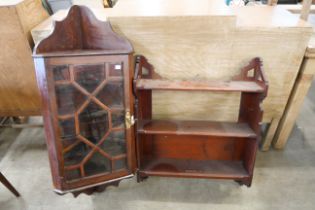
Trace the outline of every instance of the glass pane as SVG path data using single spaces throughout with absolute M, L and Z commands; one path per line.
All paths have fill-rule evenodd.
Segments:
M 106 85 L 100 92 L 97 96 L 98 99 L 107 106 L 111 108 L 117 107 L 119 108 L 123 108 L 124 104 L 123 102 L 124 96 L 124 90 L 123 81 L 111 81 L 106 84 Z
M 95 152 L 90 159 L 86 162 L 84 166 L 85 174 L 87 176 L 95 175 L 108 172 L 111 172 L 111 161 L 97 152 Z
M 64 80 L 69 80 L 70 76 L 69 71 L 69 69 L 67 65 L 63 65 L 61 66 L 57 66 L 53 67 L 53 73 L 54 79 L 55 81 Z
M 90 141 L 95 144 L 108 132 L 109 128 L 109 123 L 108 112 L 93 102 L 90 102 L 90 103 L 83 111 L 79 116 L 79 123 L 80 131 L 81 135 L 88 139 Z
M 75 137 L 76 133 L 75 135 L 75 123 L 74 118 L 70 118 L 72 119 L 65 120 L 61 120 L 59 121 L 60 135 L 61 138 L 71 138 Z
M 61 142 L 63 146 L 63 155 L 64 165 L 66 169 L 63 175 L 65 179 L 70 181 L 83 178 L 82 175 L 86 176 L 99 175 L 128 168 L 127 157 L 118 155 L 126 155 L 126 139 L 124 129 L 125 125 L 123 67 L 122 63 L 109 63 L 105 69 L 105 64 L 73 65 L 73 76 L 68 65 L 55 66 L 52 68 L 54 81 L 69 81 L 68 83 L 64 82 L 55 83 L 55 89 L 58 115 L 72 115 L 64 117 L 68 119 L 58 121 Z M 92 98 L 87 105 L 80 113 L 76 113 L 88 98 L 85 94 L 76 87 L 71 84 L 70 78 L 74 77 L 75 82 L 92 94 L 100 85 L 106 81 L 105 85 L 95 97 L 99 99 L 104 105 L 95 103 Z M 80 140 L 77 135 L 83 136 L 102 150 L 95 149 Z M 76 131 L 75 120 L 75 113 L 79 121 L 79 131 Z M 124 131 L 111 131 L 110 128 L 120 128 Z M 116 157 L 121 159 L 111 161 L 111 158 L 106 156 Z M 101 145 L 96 145 L 107 136 Z M 83 168 L 82 174 L 79 167 L 80 164 Z
M 119 128 L 117 127 L 123 128 L 125 124 L 124 121 L 125 121 L 124 112 L 125 111 L 116 111 L 118 112 L 113 112 L 111 113 L 112 121 L 112 127 L 115 128 Z
M 70 84 L 68 85 L 58 85 L 55 87 L 57 102 L 58 112 L 60 115 L 73 114 L 83 103 L 86 99 L 86 96 L 83 94 L 78 90 L 71 85 Z
M 72 180 L 81 178 L 80 170 L 79 169 L 75 169 L 73 170 L 65 170 L 64 172 L 64 176 L 66 180 Z
M 70 137 L 72 138 L 68 137 L 70 138 L 61 138 L 63 147 L 64 149 L 70 146 L 71 145 L 73 145 L 79 141 L 76 137 Z
M 100 65 L 86 65 L 74 66 L 75 77 L 75 81 L 84 88 L 91 93 L 101 84 L 101 82 L 105 80 L 105 73 L 104 64 Z
M 122 65 L 121 63 L 110 63 L 109 66 L 109 76 L 120 77 L 124 74 L 121 72 L 123 72 Z
M 100 147 L 108 154 L 111 156 L 115 156 L 123 154 L 126 154 L 126 147 L 125 132 L 123 131 L 115 131 L 117 132 L 112 132 L 101 145 Z
M 114 161 L 114 169 L 112 170 L 116 170 L 127 169 L 127 159 L 125 158 L 117 160 Z
M 91 149 L 89 146 L 82 142 L 80 142 L 69 151 L 64 154 L 64 165 L 67 166 L 75 165 L 81 163 L 81 162 L 84 158 L 91 150 Z

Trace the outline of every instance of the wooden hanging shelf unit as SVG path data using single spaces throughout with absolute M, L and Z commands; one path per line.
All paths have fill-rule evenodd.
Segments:
M 160 79 L 154 71 L 153 66 L 142 56 L 138 56 L 136 60 L 136 65 L 134 81 L 134 90 L 136 97 L 136 112 L 137 124 L 136 132 L 137 136 L 136 143 L 137 147 L 138 173 L 138 182 L 149 176 L 161 176 L 201 178 L 233 179 L 241 184 L 250 186 L 252 181 L 255 158 L 260 138 L 260 124 L 263 112 L 260 107 L 260 105 L 266 96 L 268 88 L 268 83 L 261 67 L 261 59 L 255 58 L 246 66 L 241 71 L 240 75 L 227 82 L 187 81 L 175 81 Z M 193 121 L 169 120 L 156 120 L 152 118 L 152 90 L 171 91 L 198 91 L 241 92 L 241 100 L 239 118 L 237 122 Z

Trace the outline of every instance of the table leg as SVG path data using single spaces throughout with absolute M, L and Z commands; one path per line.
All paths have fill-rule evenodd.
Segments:
M 11 184 L 4 176 L 0 171 L 0 181 L 3 185 L 7 187 L 7 189 L 8 189 L 17 197 L 21 196 L 20 195 L 19 193 Z

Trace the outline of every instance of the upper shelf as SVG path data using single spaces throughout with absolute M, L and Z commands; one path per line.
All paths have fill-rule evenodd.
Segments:
M 155 73 L 153 66 L 149 63 L 145 57 L 141 56 L 137 56 L 134 80 L 134 92 L 137 93 L 137 90 L 174 90 L 197 91 L 213 91 L 236 92 L 267 93 L 268 83 L 262 69 L 262 63 L 260 58 L 255 58 L 250 61 L 248 65 L 242 68 L 239 75 L 235 76 L 231 81 L 176 81 L 170 80 L 160 79 L 160 76 Z
M 194 81 L 176 81 L 155 79 L 140 79 L 136 81 L 136 88 L 141 90 L 141 89 L 164 90 L 190 90 L 201 91 L 205 90 L 210 91 L 219 91 L 250 92 L 264 92 L 264 86 L 254 81 L 238 81 L 220 82 L 216 82 Z

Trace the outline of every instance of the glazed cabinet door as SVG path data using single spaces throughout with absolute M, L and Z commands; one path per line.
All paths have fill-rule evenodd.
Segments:
M 60 176 L 58 178 L 54 177 L 57 190 L 61 192 L 82 189 L 122 179 L 131 176 L 135 169 L 135 157 L 132 126 L 133 103 L 131 91 L 131 75 L 133 75 L 131 56 L 127 55 L 113 56 L 97 56 L 57 58 L 52 58 L 46 59 L 46 72 L 49 100 L 50 117 L 54 138 L 48 138 L 48 143 L 53 145 L 55 151 L 49 151 L 50 159 L 51 162 L 57 161 L 58 163 L 52 164 L 53 176 Z

